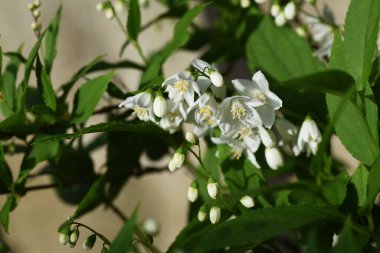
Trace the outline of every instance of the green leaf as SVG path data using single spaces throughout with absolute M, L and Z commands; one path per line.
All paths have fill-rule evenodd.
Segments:
M 378 144 L 378 107 L 376 103 L 376 99 L 372 90 L 368 82 L 365 86 L 364 98 L 365 112 L 367 122 L 374 139 L 377 144 Z
M 345 171 L 339 174 L 326 184 L 323 186 L 322 191 L 323 196 L 327 199 L 330 204 L 334 206 L 340 206 L 343 202 L 346 196 L 346 191 L 347 185 L 349 181 L 349 177 L 348 173 Z
M 56 101 L 55 91 L 54 90 L 49 76 L 46 69 L 41 63 L 39 59 L 39 57 L 37 57 L 36 71 L 38 88 L 46 105 L 50 107 L 53 111 L 56 111 L 57 102 Z
M 11 211 L 15 201 L 15 198 L 13 194 L 12 194 L 8 196 L 6 201 L 3 206 L 1 211 L 0 212 L 0 222 L 6 232 L 8 233 L 9 225 L 9 214 Z
M 380 157 L 377 157 L 376 161 L 375 161 L 370 170 L 368 178 L 368 203 L 372 208 L 372 204 L 373 205 L 377 195 L 380 191 L 380 184 L 379 180 L 380 176 Z
M 367 169 L 364 165 L 359 165 L 359 166 L 355 171 L 351 179 L 351 181 L 355 187 L 358 198 L 358 203 L 359 207 L 363 207 L 367 202 L 367 192 L 369 176 L 369 173 Z
M 150 59 L 148 68 L 146 70 L 143 74 L 141 81 L 142 86 L 146 85 L 158 75 L 160 71 L 162 66 L 169 56 L 175 52 L 179 48 L 186 44 L 189 39 L 190 35 L 189 34 L 188 29 L 194 18 L 210 3 L 205 3 L 196 6 L 185 14 L 176 24 L 174 31 L 173 39 L 161 52 L 157 54 L 152 58 Z
M 4 155 L 4 151 L 2 145 L 0 145 L 0 179 L 4 182 L 8 189 L 11 189 L 11 187 L 13 180 L 11 171 L 7 163 L 6 162 Z
M 0 131 L 17 134 L 19 133 L 22 134 L 31 133 L 33 132 L 33 128 L 27 120 L 24 114 L 19 113 L 15 113 L 10 116 L 4 120 L 0 122 Z
M 257 28 L 252 33 L 247 41 L 246 48 L 247 60 L 251 70 L 253 71 L 261 69 L 268 73 L 274 78 L 279 81 L 286 81 L 315 73 L 324 70 L 323 64 L 318 60 L 312 56 L 312 52 L 306 40 L 300 37 L 291 29 L 287 27 L 279 27 L 275 25 L 272 19 L 268 17 L 263 19 Z
M 320 72 L 312 74 L 298 78 L 289 80 L 282 84 L 288 88 L 295 89 L 302 91 L 309 91 L 314 92 L 329 93 L 341 95 L 346 93 L 353 86 L 355 82 L 353 78 L 344 72 L 339 70 L 328 70 L 326 71 Z
M 119 232 L 115 239 L 112 243 L 110 248 L 109 253 L 125 253 L 129 251 L 132 247 L 132 240 L 133 238 L 136 221 L 137 219 L 138 207 L 136 207 L 131 216 L 125 223 L 122 228 Z
M 78 206 L 74 213 L 71 217 L 73 218 L 71 219 L 76 219 L 88 212 L 92 210 L 104 201 L 105 193 L 105 187 L 106 183 L 105 176 L 101 176 L 94 182 L 87 193 L 81 201 Z
M 344 99 L 334 95 L 326 94 L 326 100 L 328 107 L 330 117 L 335 114 L 340 107 L 343 100 L 344 104 L 344 105 L 339 112 L 339 114 L 335 124 L 335 130 L 338 136 L 346 148 L 352 155 L 365 164 L 370 165 L 373 163 L 379 152 L 378 146 L 374 139 L 365 119 L 361 111 L 354 103 L 349 100 L 344 101 Z
M 372 62 L 376 48 L 376 43 L 379 31 L 380 13 L 380 1 L 376 0 L 368 0 L 364 1 L 360 0 L 352 0 L 351 2 L 346 16 L 344 32 L 344 58 L 346 70 L 356 79 L 358 90 L 363 90 L 368 80 L 371 70 Z
M 70 122 L 74 124 L 82 123 L 89 118 L 96 107 L 101 97 L 106 90 L 109 82 L 110 82 L 115 72 L 111 71 L 108 74 L 98 77 L 87 82 L 80 87 L 75 96 L 74 102 L 73 117 Z
M 54 18 L 48 27 L 47 30 L 44 42 L 45 47 L 44 50 L 44 60 L 46 69 L 46 73 L 49 74 L 51 71 L 51 67 L 52 69 L 53 62 L 57 53 L 56 47 L 60 21 L 61 17 L 62 7 L 61 5 L 58 9 Z
M 119 122 L 111 122 L 107 123 L 102 123 L 84 128 L 77 132 L 70 134 L 61 134 L 47 137 L 40 140 L 38 142 L 55 141 L 60 141 L 62 140 L 76 138 L 84 134 L 100 132 L 113 132 L 111 131 L 120 132 L 126 132 L 143 133 L 151 135 L 158 137 L 163 140 L 173 144 L 173 140 L 170 134 L 152 123 L 140 122 L 135 123 Z
M 331 253 L 355 253 L 362 252 L 361 249 L 360 242 L 358 242 L 358 238 L 353 232 L 351 229 L 351 225 L 352 223 L 350 218 L 346 220 L 346 221 L 341 234 L 340 234 L 338 243 L 331 251 Z
M 136 42 L 141 29 L 141 23 L 140 8 L 138 0 L 130 0 L 129 3 L 128 12 L 127 29 L 128 35 L 130 40 Z
M 265 208 L 247 212 L 235 219 L 212 226 L 205 229 L 200 233 L 195 234 L 190 240 L 174 243 L 175 249 L 187 252 L 213 252 L 218 249 L 224 249 L 227 247 L 235 247 L 244 246 L 252 248 L 260 244 L 289 230 L 296 229 L 315 222 L 330 220 L 339 220 L 339 215 L 337 211 L 330 207 L 306 206 L 287 206 L 285 207 Z

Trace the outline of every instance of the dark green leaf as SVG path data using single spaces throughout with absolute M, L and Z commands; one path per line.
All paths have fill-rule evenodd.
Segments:
M 0 212 L 0 222 L 6 232 L 8 233 L 9 223 L 9 214 L 11 211 L 14 204 L 15 198 L 13 194 L 12 194 L 8 196 L 6 201 L 3 206 L 1 211 Z
M 365 112 L 367 122 L 372 134 L 375 141 L 378 145 L 378 107 L 376 103 L 376 99 L 372 90 L 372 89 L 368 83 L 365 86 L 364 98 Z
M 0 131 L 6 132 L 9 133 L 16 133 L 14 134 L 20 133 L 22 134 L 29 133 L 33 132 L 33 128 L 30 123 L 31 122 L 28 122 L 24 114 L 19 113 L 15 113 L 4 120 L 0 122 Z
M 131 216 L 125 223 L 122 228 L 119 232 L 115 239 L 112 243 L 109 253 L 125 253 L 129 251 L 132 247 L 132 241 L 134 233 L 135 226 L 137 218 L 138 207 L 136 207 Z
M 351 181 L 355 187 L 358 198 L 358 203 L 359 207 L 363 207 L 366 204 L 367 200 L 367 192 L 369 176 L 369 173 L 367 169 L 364 165 L 359 165 L 359 166 L 355 171 L 352 177 Z
M 127 29 L 128 35 L 130 40 L 136 42 L 141 29 L 141 25 L 140 8 L 138 0 L 131 0 L 129 1 L 128 14 Z
M 373 164 L 370 170 L 368 180 L 368 201 L 370 206 L 372 206 L 373 205 L 377 195 L 380 191 L 380 184 L 379 180 L 380 176 L 380 157 L 377 157 L 376 161 Z
M 327 199 L 330 204 L 334 206 L 340 206 L 343 202 L 346 196 L 346 192 L 347 184 L 349 181 L 349 177 L 348 173 L 344 171 L 339 174 L 326 184 L 323 186 L 322 191 L 323 196 Z
M 358 237 L 354 235 L 353 231 L 351 229 L 351 223 L 352 225 L 351 219 L 347 219 L 344 226 L 341 234 L 340 235 L 338 243 L 331 251 L 331 253 L 357 253 L 362 252 L 361 249 L 360 242 L 358 241 Z
M 78 206 L 74 213 L 71 217 L 74 219 L 76 219 L 88 212 L 92 210 L 104 201 L 105 193 L 105 185 L 106 181 L 104 176 L 101 176 L 94 182 L 87 193 L 81 201 Z
M 74 124 L 82 123 L 89 118 L 96 107 L 101 97 L 107 88 L 108 84 L 111 80 L 115 72 L 112 71 L 107 74 L 103 76 L 98 77 L 89 81 L 82 85 L 76 94 L 74 101 L 73 117 L 70 122 Z
M 56 47 L 60 21 L 61 18 L 62 6 L 60 6 L 54 18 L 48 27 L 44 42 L 45 46 L 44 51 L 44 60 L 46 69 L 46 73 L 49 74 L 51 71 L 52 65 L 57 52 Z
M 12 174 L 8 165 L 6 162 L 4 155 L 3 147 L 0 144 L 0 180 L 2 180 L 4 182 L 8 189 L 10 189 L 13 181 Z
M 253 32 L 249 38 L 246 47 L 246 51 L 248 59 L 248 63 L 252 71 L 261 69 L 268 73 L 274 78 L 279 81 L 286 81 L 315 73 L 324 70 L 322 63 L 312 56 L 312 52 L 306 40 L 300 37 L 291 29 L 287 27 L 280 28 L 274 24 L 272 19 L 268 17 L 263 19 L 258 27 Z

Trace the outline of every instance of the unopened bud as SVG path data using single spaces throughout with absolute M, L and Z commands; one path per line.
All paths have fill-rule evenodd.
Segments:
M 261 140 L 265 147 L 270 148 L 270 147 L 274 147 L 276 144 L 276 138 L 273 132 L 269 129 L 265 129 L 265 128 L 260 126 L 258 129 L 259 129 L 259 135 Z
M 96 234 L 93 234 L 86 238 L 86 239 L 83 243 L 83 249 L 86 250 L 91 250 L 94 246 L 97 238 Z
M 251 3 L 250 4 L 250 0 L 240 0 L 240 6 L 244 9 L 249 7 Z
M 110 7 L 105 10 L 105 14 L 106 18 L 110 20 L 114 18 L 115 14 L 113 9 L 114 8 Z
M 64 232 L 61 232 L 59 237 L 59 241 L 61 245 L 66 245 L 69 241 L 70 238 L 68 234 Z
M 251 208 L 255 205 L 254 201 L 252 197 L 247 195 L 244 195 L 240 200 L 240 202 L 243 206 L 247 208 Z
M 33 3 L 33 5 L 37 8 L 41 6 L 41 1 L 39 0 L 35 0 Z
M 109 252 L 109 248 L 105 245 L 104 245 L 101 251 L 101 253 L 108 253 Z
M 210 215 L 210 220 L 212 224 L 216 224 L 219 220 L 220 219 L 221 211 L 219 207 L 217 206 L 213 206 L 212 208 L 211 206 L 209 217 Z
M 272 16 L 275 17 L 276 17 L 280 14 L 281 8 L 279 4 L 278 3 L 274 3 L 271 7 L 270 11 Z
M 293 20 L 295 18 L 296 14 L 296 6 L 294 2 L 293 1 L 289 2 L 285 7 L 284 10 L 284 14 L 287 20 Z
M 198 145 L 199 143 L 199 139 L 197 135 L 190 131 L 186 133 L 185 138 L 190 144 L 194 145 Z
M 275 24 L 280 27 L 284 26 L 286 24 L 286 20 L 287 21 L 285 16 L 283 12 L 281 10 L 280 12 L 275 18 Z
M 174 168 L 175 169 L 170 171 L 173 171 L 183 166 L 185 159 L 185 154 L 184 149 L 185 148 L 181 147 L 177 149 L 172 159 L 171 160 L 171 166 L 169 162 L 169 170 L 170 168 L 170 167 Z
M 79 230 L 80 229 L 76 228 L 70 233 L 70 242 L 75 244 L 79 238 Z
M 218 184 L 214 179 L 210 178 L 209 178 L 207 186 L 207 190 L 209 195 L 212 199 L 216 199 L 216 197 L 218 193 Z
M 31 29 L 35 31 L 39 30 L 41 28 L 41 24 L 38 22 L 33 22 L 31 25 Z
M 224 82 L 223 76 L 216 70 L 213 69 L 209 71 L 209 76 L 211 81 L 216 87 L 220 87 L 223 86 Z
M 96 10 L 99 11 L 103 11 L 106 7 L 106 3 L 105 2 L 101 2 L 96 5 Z
M 205 220 L 207 216 L 207 211 L 205 206 L 204 205 L 199 209 L 198 214 L 197 216 L 199 221 L 201 222 L 205 221 Z
M 29 3 L 28 5 L 28 9 L 31 10 L 31 11 L 35 9 L 35 7 L 33 3 Z
M 156 219 L 152 218 L 148 218 L 143 221 L 143 223 L 142 228 L 145 233 L 151 236 L 154 236 L 158 234 L 160 230 L 160 226 Z
M 191 184 L 189 188 L 188 189 L 187 196 L 189 201 L 191 202 L 195 202 L 197 200 L 198 196 L 198 184 L 196 180 L 194 180 Z
M 153 111 L 156 116 L 161 118 L 165 116 L 167 112 L 167 103 L 165 98 L 160 94 L 155 97 L 153 104 Z
M 296 26 L 295 31 L 299 36 L 304 38 L 308 36 L 307 35 L 305 28 L 301 26 L 298 27 L 297 28 Z
M 265 156 L 268 166 L 274 170 L 275 170 L 284 165 L 283 157 L 282 157 L 281 153 L 277 147 L 274 147 L 270 148 L 266 148 L 265 151 Z
M 32 12 L 32 16 L 35 18 L 39 18 L 41 14 L 40 10 L 37 9 Z

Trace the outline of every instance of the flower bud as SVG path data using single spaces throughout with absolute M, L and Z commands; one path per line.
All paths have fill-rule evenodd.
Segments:
M 106 245 L 104 245 L 101 251 L 101 253 L 108 253 L 109 251 L 109 250 Z
M 280 13 L 281 9 L 280 5 L 277 3 L 273 3 L 270 10 L 271 14 L 273 17 L 277 17 Z
M 252 197 L 247 195 L 244 195 L 240 200 L 240 202 L 243 206 L 247 208 L 251 208 L 255 205 L 254 201 Z
M 293 20 L 295 18 L 296 14 L 296 6 L 294 2 L 292 1 L 291 1 L 285 6 L 284 10 L 284 14 L 287 20 Z
M 190 144 L 194 145 L 198 145 L 199 143 L 199 139 L 197 135 L 190 131 L 186 133 L 185 138 Z
M 306 29 L 304 28 L 305 27 L 299 26 L 295 28 L 295 31 L 299 36 L 304 38 L 307 37 Z
M 169 170 L 172 172 L 174 172 L 177 168 L 175 166 L 173 159 L 170 159 L 168 166 Z
M 188 189 L 187 196 L 189 201 L 191 202 L 195 202 L 197 200 L 198 196 L 198 184 L 196 180 L 194 180 L 191 184 L 189 188 Z
M 259 127 L 259 135 L 261 140 L 265 147 L 270 148 L 270 147 L 274 147 L 276 144 L 276 138 L 274 134 L 270 129 L 266 129 L 263 127 Z
M 76 243 L 79 238 L 79 230 L 80 229 L 76 228 L 72 231 L 71 230 L 70 237 L 70 242 L 74 244 Z
M 87 250 L 91 250 L 94 246 L 96 241 L 96 234 L 93 234 L 86 238 L 86 239 L 83 243 L 83 249 L 89 251 Z
M 41 14 L 40 10 L 37 9 L 32 12 L 32 16 L 35 18 L 39 18 Z
M 70 237 L 69 236 L 66 232 L 61 232 L 59 237 L 59 241 L 61 245 L 66 245 L 69 241 Z
M 31 10 L 31 11 L 35 9 L 35 7 L 33 3 L 29 3 L 28 5 L 28 9 Z
M 41 6 L 41 1 L 39 0 L 35 0 L 33 3 L 33 5 L 37 8 Z
M 112 7 L 108 7 L 107 9 L 106 7 L 105 14 L 106 18 L 110 20 L 114 18 L 115 14 L 113 9 Z
M 267 1 L 268 0 L 255 0 L 255 1 L 257 4 L 261 4 Z
M 251 3 L 250 4 L 250 0 L 240 0 L 240 4 L 241 8 L 243 8 L 244 9 L 249 7 Z
M 101 2 L 96 5 L 96 10 L 99 11 L 103 11 L 106 7 L 107 6 L 105 2 Z
M 33 22 L 31 25 L 31 29 L 35 31 L 39 30 L 41 28 L 41 24 L 38 22 Z
M 182 167 L 185 160 L 185 154 L 184 149 L 185 148 L 181 147 L 177 149 L 172 159 L 173 161 L 173 166 L 178 169 L 178 168 Z
M 161 118 L 165 116 L 167 112 L 167 103 L 164 97 L 160 94 L 155 97 L 153 104 L 153 111 L 156 116 Z
M 214 179 L 210 178 L 209 178 L 207 186 L 207 190 L 209 195 L 212 199 L 216 199 L 216 197 L 218 193 L 218 184 Z
M 210 215 L 210 220 L 212 224 L 216 224 L 219 220 L 220 219 L 221 211 L 219 207 L 217 206 L 213 206 L 212 208 L 211 206 L 209 217 Z
M 205 221 L 205 220 L 207 216 L 207 211 L 205 206 L 204 205 L 199 209 L 198 213 L 198 217 L 197 215 L 199 221 L 201 222 Z
M 153 218 L 148 218 L 143 221 L 142 229 L 147 235 L 154 236 L 158 234 L 160 230 L 160 226 L 158 222 Z
M 212 68 L 209 72 L 209 76 L 211 81 L 216 87 L 220 87 L 223 86 L 224 82 L 223 77 L 219 72 L 213 69 Z
M 271 169 L 275 170 L 284 165 L 284 163 L 283 158 L 281 153 L 277 147 L 273 147 L 269 148 L 266 148 L 265 151 L 265 157 L 268 165 Z
M 283 12 L 281 10 L 280 12 L 275 18 L 275 24 L 279 27 L 281 27 L 285 25 L 286 23 L 286 18 Z

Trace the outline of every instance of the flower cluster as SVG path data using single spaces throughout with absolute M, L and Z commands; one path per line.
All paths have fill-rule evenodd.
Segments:
M 34 21 L 31 24 L 31 29 L 37 33 L 41 32 L 40 31 L 42 26 L 39 17 L 40 19 L 41 13 L 40 9 L 41 5 L 41 1 L 40 0 L 36 0 L 29 4 L 28 3 L 28 8 L 30 11 L 32 15 Z

